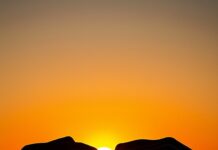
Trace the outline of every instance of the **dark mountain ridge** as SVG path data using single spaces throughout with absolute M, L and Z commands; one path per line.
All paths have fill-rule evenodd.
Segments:
M 136 140 L 124 143 L 121 143 L 116 146 L 115 150 L 191 150 L 190 148 L 179 142 L 176 139 L 169 137 L 165 138 L 164 138 L 156 140 L 146 140 L 144 139 Z M 68 136 L 66 137 L 65 137 L 58 139 L 45 143 L 39 143 L 27 145 L 22 148 L 22 150 L 97 150 L 96 148 L 86 144 L 78 142 L 75 142 L 73 138 L 69 136 Z

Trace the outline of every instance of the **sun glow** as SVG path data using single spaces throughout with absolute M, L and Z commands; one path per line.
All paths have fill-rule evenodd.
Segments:
M 105 147 L 102 147 L 98 148 L 98 150 L 111 150 L 111 148 Z

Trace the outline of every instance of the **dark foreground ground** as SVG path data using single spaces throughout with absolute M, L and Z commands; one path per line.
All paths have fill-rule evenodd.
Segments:
M 136 140 L 124 143 L 121 143 L 116 146 L 115 150 L 191 150 L 190 148 L 181 143 L 175 139 L 170 137 L 165 138 L 156 140 L 146 140 L 144 139 Z M 27 145 L 22 148 L 22 150 L 97 150 L 96 148 L 89 145 L 83 143 L 75 142 L 73 138 L 68 136 L 68 137 L 61 138 L 56 140 L 45 143 L 39 143 Z

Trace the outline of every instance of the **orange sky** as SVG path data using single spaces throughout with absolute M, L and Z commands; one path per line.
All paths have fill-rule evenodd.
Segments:
M 218 98 L 217 94 L 218 82 L 217 19 L 218 4 L 215 0 L 204 1 L 186 1 L 180 0 L 164 2 L 141 1 L 137 0 L 130 2 L 122 0 L 106 1 L 95 0 L 91 1 L 80 0 L 46 1 L 23 1 L 0 1 L 0 70 L 0 122 L 0 149 L 14 150 L 19 149 L 25 144 L 48 141 L 57 138 L 68 135 L 72 136 L 77 141 L 84 142 L 96 147 L 107 146 L 113 148 L 119 143 L 141 138 L 156 139 L 168 136 L 174 137 L 196 150 L 218 149 L 216 141 L 218 137 L 218 109 Z

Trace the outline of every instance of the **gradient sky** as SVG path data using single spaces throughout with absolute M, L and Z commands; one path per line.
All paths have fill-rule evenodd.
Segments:
M 174 137 L 196 150 L 217 149 L 218 129 L 218 51 L 217 47 L 218 39 L 218 0 L 159 0 L 155 1 L 137 0 L 35 0 L 0 0 L 0 119 L 0 149 L 18 150 L 27 143 L 42 142 L 68 135 L 72 136 L 77 141 L 83 142 L 97 147 L 106 146 L 113 148 L 118 143 L 141 138 L 156 139 L 168 136 Z

